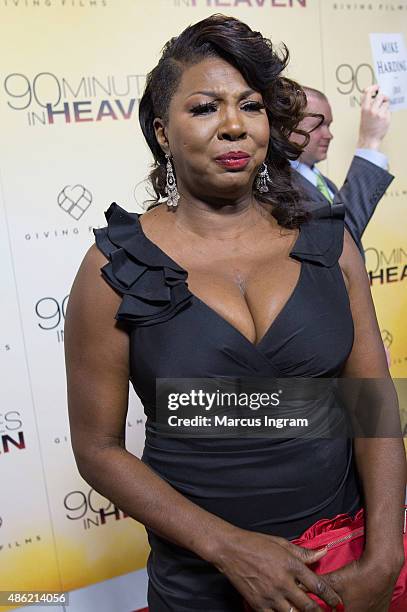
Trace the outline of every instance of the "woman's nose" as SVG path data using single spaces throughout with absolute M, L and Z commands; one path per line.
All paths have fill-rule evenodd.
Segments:
M 247 134 L 245 125 L 243 119 L 238 111 L 229 111 L 224 113 L 218 132 L 218 138 L 221 140 L 238 140 L 246 137 Z

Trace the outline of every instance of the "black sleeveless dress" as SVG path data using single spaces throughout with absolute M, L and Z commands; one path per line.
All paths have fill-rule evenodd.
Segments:
M 147 418 L 145 447 L 142 460 L 177 490 L 196 504 L 241 528 L 294 539 L 317 520 L 357 511 L 361 505 L 361 495 L 352 454 L 352 442 L 344 437 L 330 439 L 196 438 L 171 438 L 160 435 L 154 427 L 156 387 L 156 378 L 256 377 L 262 378 L 309 377 L 338 377 L 352 348 L 353 324 L 347 292 L 338 260 L 343 248 L 343 205 L 328 206 L 318 211 L 318 217 L 303 224 L 290 256 L 301 262 L 299 280 L 287 303 L 259 343 L 253 344 L 188 289 L 187 272 L 144 235 L 137 213 L 129 213 L 114 203 L 105 214 L 109 226 L 94 231 L 97 246 L 110 261 L 102 268 L 102 276 L 123 298 L 115 318 L 126 324 L 130 338 L 130 380 L 143 404 Z M 148 562 L 149 588 L 148 599 L 151 612 L 202 610 L 232 612 L 242 610 L 242 598 L 221 573 L 191 552 L 168 542 L 148 530 L 151 552 Z

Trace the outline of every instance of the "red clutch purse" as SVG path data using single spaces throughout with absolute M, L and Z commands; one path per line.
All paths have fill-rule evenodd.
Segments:
M 322 575 L 337 570 L 362 556 L 364 545 L 364 512 L 361 508 L 354 518 L 346 514 L 337 515 L 334 519 L 323 519 L 317 522 L 305 531 L 298 539 L 292 540 L 292 543 L 308 549 L 316 549 L 328 547 L 328 552 L 318 561 L 310 567 L 316 574 Z M 407 561 L 406 561 L 400 573 L 394 589 L 389 612 L 407 612 Z M 330 612 L 332 608 L 313 594 L 307 593 L 324 611 Z M 407 560 L 407 543 L 406 527 L 407 505 L 405 509 L 404 532 L 404 551 Z M 246 604 L 245 611 L 250 612 L 251 608 Z

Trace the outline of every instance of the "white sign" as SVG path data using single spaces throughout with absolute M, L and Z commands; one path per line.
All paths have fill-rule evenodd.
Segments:
M 390 106 L 392 111 L 407 108 L 407 53 L 402 33 L 371 33 L 370 37 L 373 59 L 373 65 L 380 90 L 390 98 Z

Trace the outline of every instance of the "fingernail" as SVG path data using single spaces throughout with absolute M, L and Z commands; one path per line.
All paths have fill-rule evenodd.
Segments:
M 342 603 L 338 603 L 340 604 L 337 604 L 336 608 L 336 612 L 344 612 L 345 610 L 344 604 Z

